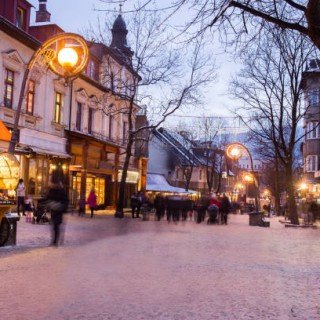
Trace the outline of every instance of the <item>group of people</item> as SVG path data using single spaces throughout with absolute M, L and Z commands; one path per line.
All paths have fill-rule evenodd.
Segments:
M 197 201 L 193 201 L 189 199 L 177 196 L 165 197 L 158 193 L 154 200 L 155 217 L 159 222 L 166 215 L 167 221 L 170 222 L 171 220 L 176 221 L 181 219 L 185 221 L 186 219 L 194 220 L 198 223 L 204 222 L 208 212 L 208 224 L 213 224 L 217 223 L 226 224 L 228 223 L 228 215 L 231 210 L 231 204 L 229 199 L 224 193 L 222 197 L 218 197 L 214 194 L 210 198 L 206 197 L 202 198 Z

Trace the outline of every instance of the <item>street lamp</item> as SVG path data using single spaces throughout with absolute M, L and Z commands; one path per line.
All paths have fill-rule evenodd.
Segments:
M 25 93 L 26 86 L 30 72 L 35 70 L 39 73 L 45 72 L 49 69 L 59 76 L 63 78 L 67 81 L 75 78 L 83 71 L 87 64 L 89 53 L 87 44 L 84 38 L 74 33 L 62 33 L 50 38 L 46 41 L 35 51 L 27 65 L 23 78 L 19 98 L 10 142 L 8 152 L 10 154 L 14 154 L 15 149 L 18 139 L 18 128 L 20 115 Z
M 245 153 L 249 156 L 251 168 L 251 175 L 250 173 L 246 173 L 243 177 L 243 179 L 247 182 L 254 182 L 255 190 L 255 202 L 257 210 L 261 209 L 260 208 L 259 195 L 259 185 L 258 180 L 255 175 L 254 172 L 253 160 L 250 152 L 247 147 L 242 144 L 237 142 L 238 143 L 231 143 L 226 146 L 226 156 L 235 161 L 237 160 Z

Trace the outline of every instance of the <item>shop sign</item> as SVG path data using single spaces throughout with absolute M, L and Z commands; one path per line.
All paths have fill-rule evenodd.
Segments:
M 139 177 L 139 173 L 134 171 L 127 171 L 126 183 L 134 183 L 134 184 L 138 183 Z M 119 170 L 118 173 L 118 179 L 119 183 L 121 181 L 122 171 L 123 170 Z

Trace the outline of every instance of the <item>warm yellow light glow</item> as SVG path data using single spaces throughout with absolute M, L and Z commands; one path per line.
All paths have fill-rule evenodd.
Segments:
M 236 144 L 231 144 L 227 146 L 226 151 L 227 156 L 232 159 L 235 160 L 239 159 L 242 155 L 243 149 L 242 151 L 241 145 L 234 143 Z
M 237 148 L 235 147 L 230 150 L 230 155 L 235 158 L 237 158 L 240 154 L 240 150 Z
M 244 185 L 241 183 L 237 183 L 235 186 L 236 189 L 244 189 Z
M 306 183 L 304 182 L 303 181 L 300 185 L 300 189 L 303 190 L 309 189 L 308 188 L 308 187 Z
M 58 61 L 60 65 L 64 68 L 72 68 L 77 64 L 78 60 L 78 55 L 76 51 L 73 48 L 69 47 L 65 47 L 60 50 L 58 54 Z
M 50 164 L 50 169 L 52 170 L 54 170 L 58 167 L 54 164 Z
M 248 173 L 243 176 L 244 181 L 248 182 L 252 182 L 254 179 L 252 175 Z
M 62 167 L 63 170 L 67 170 L 67 165 L 65 164 L 63 164 Z

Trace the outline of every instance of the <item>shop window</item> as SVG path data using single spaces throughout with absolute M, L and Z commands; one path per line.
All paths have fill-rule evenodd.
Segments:
M 62 94 L 58 92 L 56 92 L 55 95 L 55 105 L 54 122 L 55 122 L 59 124 L 61 123 L 61 119 L 62 105 Z
M 6 108 L 12 108 L 13 101 L 14 83 L 14 72 L 8 69 L 6 69 L 5 84 L 4 104 Z
M 26 112 L 31 115 L 33 114 L 34 110 L 34 106 L 35 88 L 35 82 L 31 80 L 30 80 L 28 84 L 28 88 L 26 104 Z
M 77 105 L 76 122 L 76 130 L 81 131 L 82 114 L 82 110 L 83 108 L 82 104 L 78 102 Z
M 16 26 L 19 28 L 24 29 L 25 27 L 26 16 L 26 12 L 23 8 L 19 7 L 17 9 L 16 22 Z
M 93 124 L 94 112 L 93 108 L 89 108 L 88 117 L 88 133 L 91 134 L 92 134 L 93 131 L 92 130 Z

